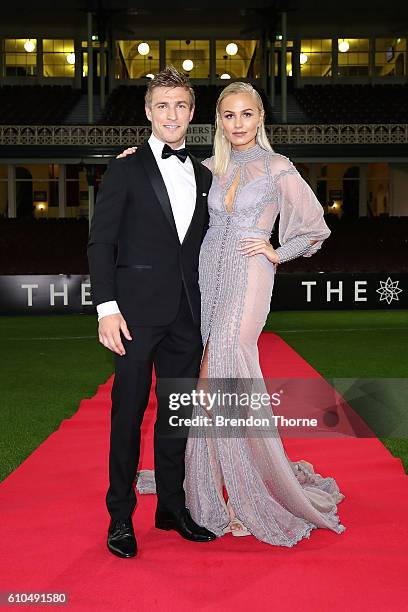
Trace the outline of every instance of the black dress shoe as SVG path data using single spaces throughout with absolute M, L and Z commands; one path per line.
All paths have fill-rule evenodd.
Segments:
M 155 524 L 156 528 L 168 531 L 169 530 L 175 530 L 185 539 L 196 542 L 208 542 L 216 539 L 216 535 L 210 531 L 203 527 L 198 525 L 192 518 L 188 509 L 187 508 L 183 508 L 177 511 L 173 512 L 157 508 L 155 518 Z
M 137 552 L 137 545 L 133 527 L 132 519 L 130 517 L 126 519 L 121 519 L 111 520 L 108 532 L 107 547 L 114 555 L 124 558 L 134 557 Z

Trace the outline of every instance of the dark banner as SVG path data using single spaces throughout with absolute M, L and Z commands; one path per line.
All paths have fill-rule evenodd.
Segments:
M 310 274 L 290 273 L 278 273 L 276 279 L 272 297 L 271 310 L 315 310 L 360 309 L 408 309 L 408 273 L 324 273 Z
M 311 274 L 289 273 L 278 273 L 276 277 L 271 304 L 271 310 L 390 309 L 408 309 L 408 274 L 374 273 L 370 274 L 358 273 L 321 273 Z M 0 315 L 91 313 L 95 312 L 91 299 L 89 276 L 85 275 L 30 275 L 0 276 Z
M 90 295 L 90 286 L 89 275 L 30 275 L 0 276 L 0 315 L 29 315 L 87 313 L 91 314 L 95 312 Z

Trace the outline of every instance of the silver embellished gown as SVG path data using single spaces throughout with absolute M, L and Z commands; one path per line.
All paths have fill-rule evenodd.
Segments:
M 269 240 L 276 218 L 280 212 L 279 239 L 281 246 L 295 244 L 299 236 L 308 239 L 301 254 L 308 257 L 316 252 L 330 233 L 323 217 L 323 210 L 312 190 L 288 158 L 272 151 L 265 151 L 258 144 L 248 150 L 240 152 L 233 151 L 226 174 L 221 177 L 214 176 L 208 199 L 210 224 L 201 248 L 199 268 L 199 279 L 202 301 L 202 338 L 204 346 L 208 345 L 208 382 L 233 379 L 263 382 L 259 361 L 257 342 L 269 312 L 276 268 L 263 254 L 245 258 L 238 250 L 239 242 L 244 237 L 259 237 Z M 200 431 L 192 426 L 187 443 L 185 484 L 186 504 L 196 522 L 220 536 L 227 532 L 230 518 L 222 492 L 223 484 L 228 492 L 229 502 L 236 516 L 254 537 L 270 544 L 291 547 L 316 528 L 328 528 L 340 534 L 345 530 L 337 514 L 337 505 L 344 497 L 333 478 L 315 473 L 312 465 L 304 461 L 293 462 L 288 459 L 277 429 L 271 435 L 255 437 L 239 431 L 224 435 L 206 427 Z M 231 208 L 226 206 L 226 198 L 230 190 L 235 192 Z M 193 417 L 204 414 L 201 405 L 193 408 Z M 202 162 L 213 170 L 213 157 Z M 311 246 L 309 239 L 318 241 Z

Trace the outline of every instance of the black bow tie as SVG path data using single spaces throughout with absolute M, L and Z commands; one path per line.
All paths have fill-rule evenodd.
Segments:
M 161 158 L 166 159 L 173 155 L 175 155 L 180 161 L 184 163 L 188 157 L 188 153 L 186 148 L 176 150 L 171 148 L 169 145 L 165 144 L 163 148 Z

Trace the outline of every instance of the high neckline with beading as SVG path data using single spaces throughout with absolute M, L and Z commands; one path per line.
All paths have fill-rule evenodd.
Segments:
M 243 163 L 255 160 L 265 155 L 268 152 L 264 149 L 257 143 L 252 147 L 248 149 L 244 150 L 238 150 L 231 148 L 231 161 L 238 163 Z

